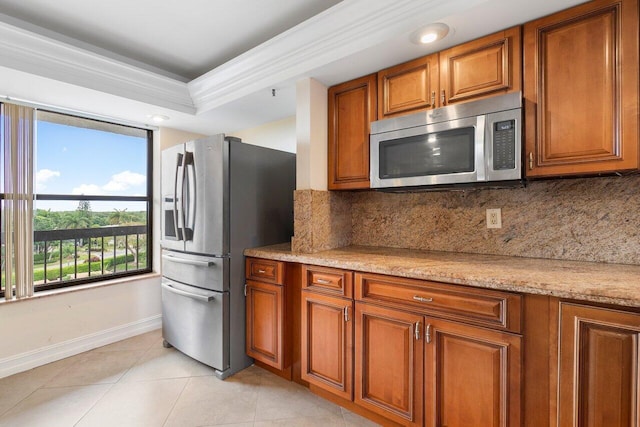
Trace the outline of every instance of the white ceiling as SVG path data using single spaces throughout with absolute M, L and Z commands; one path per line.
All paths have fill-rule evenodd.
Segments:
M 273 0 L 132 0 L 87 1 L 83 0 L 0 0 L 0 13 L 8 15 L 98 47 L 141 62 L 185 81 L 192 80 L 248 50 L 306 20 L 339 2 L 341 0 L 297 0 L 293 1 Z
M 89 2 L 85 0 L 0 0 L 0 95 L 145 124 L 148 114 L 163 114 L 171 117 L 166 126 L 207 134 L 222 132 L 229 133 L 295 114 L 295 81 L 304 78 L 316 78 L 327 86 L 353 78 L 575 5 L 583 0 L 323 0 L 163 0 L 111 0 L 103 2 Z M 446 38 L 428 47 L 412 45 L 408 37 L 416 28 L 431 22 L 445 22 L 453 29 Z

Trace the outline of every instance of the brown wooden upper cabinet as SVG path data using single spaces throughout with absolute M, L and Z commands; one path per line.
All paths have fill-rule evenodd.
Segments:
M 378 72 L 378 119 L 381 119 L 414 112 L 420 110 L 436 108 L 438 89 L 438 54 L 433 54 L 412 61 L 382 70 Z
M 439 69 L 440 75 L 440 93 L 439 105 L 443 106 L 483 98 L 502 93 L 521 91 L 521 69 L 522 65 L 521 48 L 521 28 L 518 26 L 483 37 L 470 42 L 459 45 L 443 51 L 439 53 L 440 63 Z
M 523 36 L 524 44 L 524 96 L 525 100 L 526 176 L 541 177 L 612 172 L 638 168 L 638 0 L 597 0 L 525 24 Z
M 369 189 L 369 145 L 370 123 L 376 119 L 376 74 L 367 76 L 331 87 L 328 92 L 328 180 L 328 186 L 329 190 L 346 189 Z

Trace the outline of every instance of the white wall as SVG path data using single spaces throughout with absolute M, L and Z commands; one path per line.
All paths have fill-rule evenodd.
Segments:
M 243 142 L 250 144 L 276 149 L 289 152 L 296 153 L 296 117 L 292 116 L 287 118 L 268 123 L 260 126 L 231 133 L 230 135 L 241 138 Z
M 327 126 L 328 110 L 327 87 L 316 80 L 309 78 L 296 82 L 296 136 L 297 144 L 296 173 L 296 189 L 301 190 L 306 189 L 327 190 L 327 159 L 328 133 Z
M 205 135 L 183 131 L 171 128 L 163 127 L 158 131 L 154 135 L 154 137 L 159 144 L 160 151 L 171 146 L 186 142 L 191 140 L 203 138 L 205 137 Z
M 156 276 L 132 280 L 117 284 L 4 303 L 0 307 L 0 322 L 3 326 L 2 343 L 0 347 L 0 378 L 57 360 L 113 342 L 159 328 L 161 324 L 160 278 Z

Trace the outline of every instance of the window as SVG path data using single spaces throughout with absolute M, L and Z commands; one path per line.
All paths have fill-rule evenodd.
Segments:
M 39 110 L 35 114 L 34 160 L 33 171 L 33 286 L 35 292 L 83 283 L 147 272 L 151 271 L 152 141 L 152 131 L 52 112 Z M 4 292 L 9 282 L 5 276 L 5 237 L 3 233 L 2 248 L 3 266 L 0 293 Z M 4 200 L 4 187 L 0 188 Z

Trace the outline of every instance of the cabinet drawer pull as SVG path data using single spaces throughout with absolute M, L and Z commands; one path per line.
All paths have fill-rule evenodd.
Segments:
M 260 269 L 259 268 L 257 272 L 260 274 L 265 274 L 266 272 L 266 270 Z
M 320 279 L 316 279 L 316 283 L 318 284 L 325 285 L 331 284 L 331 282 L 330 280 Z
M 344 318 L 345 322 L 348 322 L 349 320 L 349 308 L 350 307 L 346 306 L 344 308 Z
M 418 320 L 415 325 L 415 331 L 414 336 L 415 334 L 415 339 L 418 340 L 420 339 L 420 323 Z
M 429 323 L 426 327 L 425 336 L 426 343 L 431 343 L 431 326 Z
M 413 295 L 413 300 L 421 302 L 432 302 L 433 300 L 433 298 L 427 298 L 416 295 L 414 297 Z

